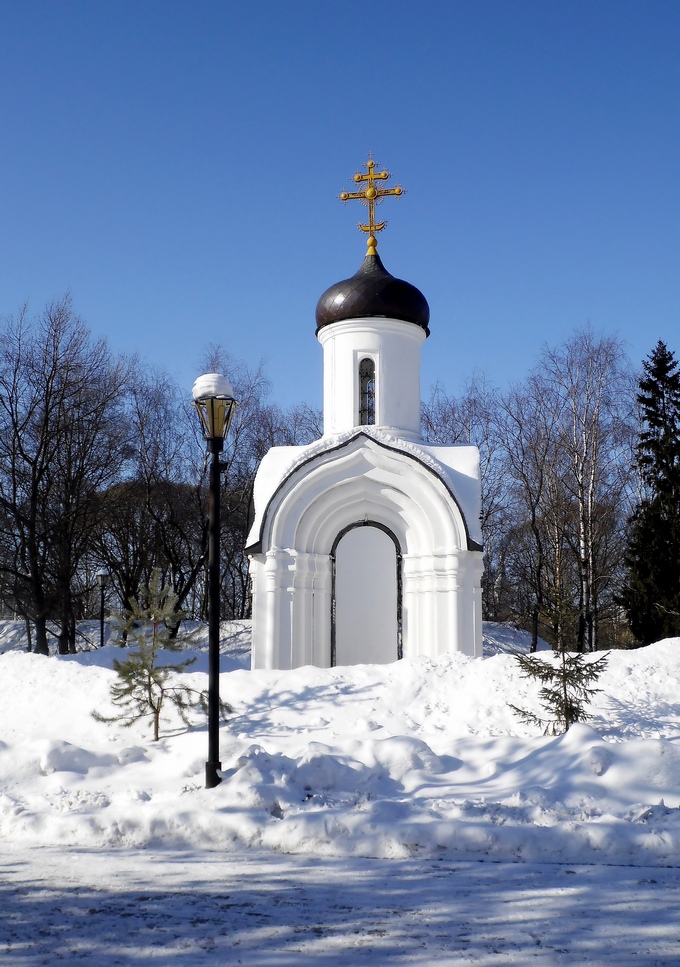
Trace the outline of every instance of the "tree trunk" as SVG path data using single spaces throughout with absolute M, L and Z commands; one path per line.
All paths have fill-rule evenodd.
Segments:
M 36 636 L 35 649 L 34 648 L 35 653 L 47 656 L 49 655 L 47 632 L 46 625 L 46 618 L 43 616 L 34 619 Z
M 530 652 L 534 654 L 537 650 L 539 615 L 539 610 L 537 606 L 533 610 L 532 614 L 531 637 L 531 641 Z
M 76 618 L 72 608 L 71 609 L 68 622 L 68 648 L 69 654 L 76 654 Z
M 60 629 L 58 637 L 58 655 L 64 655 L 69 654 L 71 637 L 70 630 L 70 626 L 72 615 L 68 591 L 63 592 L 61 604 Z M 75 632 L 73 635 L 73 649 L 75 652 Z

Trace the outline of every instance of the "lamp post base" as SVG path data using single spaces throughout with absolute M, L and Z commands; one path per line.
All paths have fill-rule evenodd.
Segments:
M 220 784 L 222 780 L 218 773 L 221 769 L 221 762 L 217 761 L 208 761 L 205 768 L 206 782 L 206 788 L 213 788 Z

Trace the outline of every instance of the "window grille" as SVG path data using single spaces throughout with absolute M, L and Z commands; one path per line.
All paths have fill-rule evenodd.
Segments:
M 369 358 L 363 358 L 359 365 L 359 425 L 374 425 L 376 420 L 375 405 L 375 364 L 373 360 Z

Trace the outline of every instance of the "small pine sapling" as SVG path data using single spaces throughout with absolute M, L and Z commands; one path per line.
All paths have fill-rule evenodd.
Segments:
M 581 653 L 570 653 L 563 650 L 548 661 L 537 655 L 514 655 L 523 677 L 537 680 L 543 684 L 538 696 L 548 717 L 543 718 L 532 712 L 510 704 L 510 708 L 526 723 L 541 727 L 545 735 L 557 735 L 567 731 L 573 723 L 588 721 L 591 717 L 587 711 L 587 706 L 600 689 L 592 687 L 606 667 L 608 654 L 594 660 Z
M 92 713 L 95 719 L 102 722 L 120 722 L 125 728 L 149 716 L 152 724 L 154 741 L 159 740 L 161 715 L 166 704 L 172 705 L 186 726 L 191 724 L 189 714 L 197 705 L 207 714 L 207 693 L 171 681 L 194 663 L 195 657 L 172 663 L 162 662 L 162 651 L 179 652 L 183 646 L 176 639 L 174 633 L 179 623 L 185 616 L 177 607 L 177 597 L 170 587 L 162 587 L 160 572 L 154 571 L 149 585 L 146 606 L 133 599 L 122 620 L 114 622 L 115 633 L 112 643 L 127 644 L 128 658 L 112 662 L 119 679 L 111 685 L 112 702 L 121 709 L 119 714 L 107 717 L 96 711 Z M 224 717 L 233 710 L 225 703 L 221 703 L 220 713 Z

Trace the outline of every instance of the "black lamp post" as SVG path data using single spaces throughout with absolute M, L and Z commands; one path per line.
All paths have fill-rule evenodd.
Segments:
M 220 524 L 220 457 L 236 404 L 230 382 L 223 375 L 213 373 L 198 377 L 193 388 L 193 399 L 201 420 L 203 432 L 211 455 L 209 489 L 209 545 L 208 580 L 209 668 L 208 695 L 208 759 L 206 763 L 206 788 L 212 788 L 221 783 L 219 753 L 219 632 L 220 602 L 220 561 L 219 546 Z
M 104 612 L 105 590 L 108 580 L 108 574 L 104 569 L 100 569 L 96 574 L 97 581 L 100 591 L 100 649 L 104 644 Z

